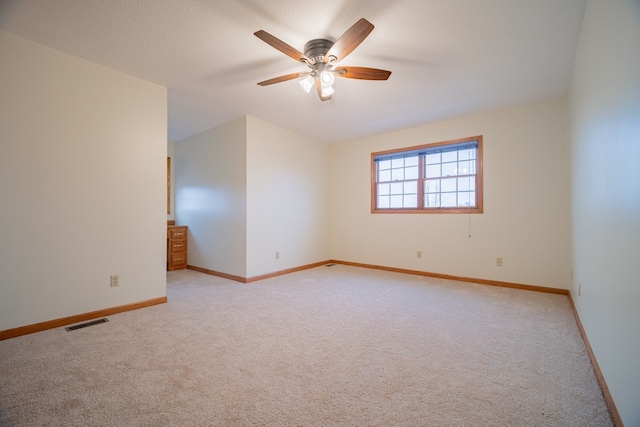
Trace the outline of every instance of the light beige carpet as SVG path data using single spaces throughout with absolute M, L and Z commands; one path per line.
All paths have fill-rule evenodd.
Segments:
M 336 265 L 317 268 L 246 285 L 191 271 L 168 272 L 169 303 L 109 317 L 109 322 L 71 332 L 55 329 L 0 342 L 0 425 L 5 426 L 524 426 L 610 426 L 612 422 L 572 314 L 567 297 Z

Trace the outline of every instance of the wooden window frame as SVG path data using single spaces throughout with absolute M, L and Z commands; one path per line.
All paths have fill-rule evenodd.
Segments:
M 483 135 L 470 137 L 403 148 L 371 153 L 371 213 L 382 214 L 394 214 L 398 213 L 421 214 L 479 214 L 483 213 Z M 455 144 L 477 141 L 475 185 L 476 206 L 472 207 L 420 207 L 424 205 L 424 169 L 423 156 L 420 156 L 419 163 L 419 176 L 417 181 L 418 187 L 418 208 L 377 208 L 377 171 L 375 158 L 384 155 L 390 155 L 404 152 L 409 153 L 413 151 L 426 150 Z

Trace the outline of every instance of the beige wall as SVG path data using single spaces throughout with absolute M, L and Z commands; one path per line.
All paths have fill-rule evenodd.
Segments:
M 247 150 L 247 276 L 252 277 L 329 259 L 329 223 L 328 219 L 329 189 L 329 146 L 252 117 L 248 117 Z M 274 256 L 279 252 L 279 260 Z
M 328 146 L 251 117 L 245 117 L 177 142 L 174 146 L 175 165 L 176 223 L 189 225 L 189 264 L 223 273 L 250 278 L 328 259 Z
M 188 264 L 236 276 L 246 277 L 246 211 L 247 183 L 246 160 L 246 118 L 241 118 L 177 142 L 174 147 L 175 175 L 176 225 L 189 225 L 188 250 Z
M 564 99 L 557 99 L 399 131 L 331 145 L 331 255 L 334 259 L 460 276 L 568 289 L 570 285 L 568 149 L 567 107 Z M 475 215 L 457 214 L 370 214 L 370 156 L 372 152 L 462 138 L 476 135 L 484 135 L 484 213 Z M 504 258 L 504 267 L 496 267 L 496 257 Z M 422 259 L 417 259 L 417 251 L 422 251 Z
M 166 296 L 165 260 L 166 186 L 167 94 L 164 88 L 79 59 L 0 31 L 0 142 L 0 193 L 2 197 L 0 219 L 0 330 L 8 329 L 159 297 Z M 120 275 L 120 287 L 110 288 L 109 276 Z
M 624 423 L 628 426 L 640 426 L 640 316 L 637 304 L 640 300 L 640 124 L 640 3 L 636 0 L 590 0 L 587 6 L 575 62 L 570 95 L 572 139 L 571 147 L 573 200 L 572 205 L 574 279 L 571 293 L 592 347 Z

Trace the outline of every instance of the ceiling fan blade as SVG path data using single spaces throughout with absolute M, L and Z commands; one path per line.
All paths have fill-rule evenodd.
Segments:
M 321 100 L 322 101 L 326 101 L 331 99 L 333 95 L 329 95 L 323 96 L 323 90 L 321 82 L 319 78 L 316 78 L 316 87 L 318 95 Z
M 293 73 L 281 76 L 267 80 L 257 83 L 257 84 L 261 86 L 265 86 L 290 80 L 310 74 L 309 72 L 301 72 L 299 73 Z
M 372 68 L 362 67 L 341 66 L 335 68 L 336 73 L 335 74 L 339 77 L 355 79 L 372 80 L 387 80 L 392 72 L 384 70 Z
M 338 39 L 324 56 L 324 62 L 326 63 L 334 61 L 339 61 L 343 59 L 348 55 L 369 35 L 374 28 L 373 24 L 363 18 L 362 18 L 351 27 Z
M 297 61 L 311 63 L 310 59 L 306 55 L 294 48 L 272 35 L 262 30 L 258 30 L 260 31 L 255 32 L 254 35 L 281 52 Z

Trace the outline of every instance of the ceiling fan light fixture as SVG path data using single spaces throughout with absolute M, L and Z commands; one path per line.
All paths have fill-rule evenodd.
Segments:
M 325 87 L 326 86 L 322 86 L 321 91 L 321 95 L 323 98 L 327 98 L 332 96 L 333 95 L 335 91 L 333 87 L 329 86 Z
M 311 90 L 315 84 L 315 80 L 313 76 L 311 75 L 307 75 L 307 76 L 299 81 L 300 85 L 305 92 L 310 93 Z
M 335 77 L 333 73 L 327 70 L 324 70 L 320 72 L 319 76 L 321 84 L 323 88 L 327 88 L 332 87 L 332 86 L 335 81 Z

